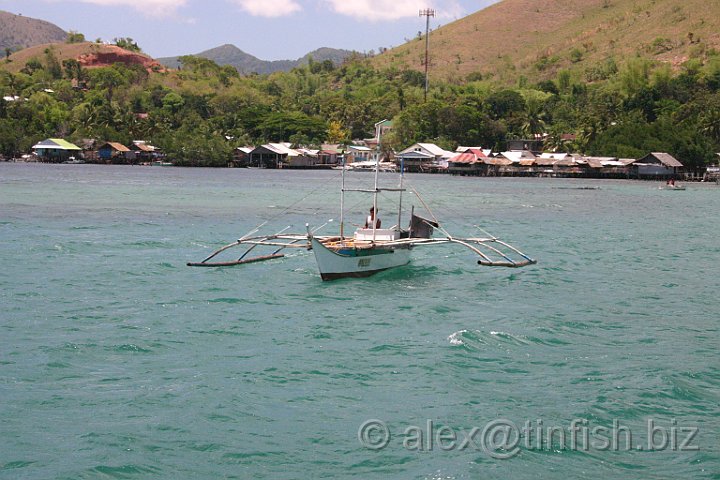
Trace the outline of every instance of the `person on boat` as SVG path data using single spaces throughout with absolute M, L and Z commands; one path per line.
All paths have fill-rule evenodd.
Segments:
M 370 214 L 367 216 L 364 228 L 373 228 L 373 224 L 375 224 L 374 228 L 378 229 L 381 228 L 381 220 L 376 216 L 375 209 L 376 208 L 372 207 L 370 209 Z

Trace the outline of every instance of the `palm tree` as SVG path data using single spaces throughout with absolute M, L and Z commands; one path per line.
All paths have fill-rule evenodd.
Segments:
M 546 115 L 544 109 L 544 105 L 539 101 L 535 99 L 528 99 L 525 114 L 521 128 L 523 135 L 527 138 L 534 138 L 538 135 L 545 133 L 546 125 L 544 118 Z

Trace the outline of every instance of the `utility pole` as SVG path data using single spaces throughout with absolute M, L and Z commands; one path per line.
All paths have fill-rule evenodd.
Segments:
M 427 98 L 429 87 L 429 37 L 430 17 L 435 17 L 435 10 L 427 8 L 429 9 L 421 10 L 420 9 L 419 16 L 426 16 L 426 24 L 425 47 L 425 59 L 424 63 L 425 69 L 425 86 L 424 99 L 427 103 Z

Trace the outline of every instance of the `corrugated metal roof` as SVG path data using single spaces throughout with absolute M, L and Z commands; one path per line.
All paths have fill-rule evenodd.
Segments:
M 306 156 L 315 157 L 320 153 L 320 150 L 314 150 L 302 148 L 298 148 L 297 151 L 299 153 Z
M 507 158 L 501 157 L 494 157 L 496 158 L 491 158 L 483 159 L 484 164 L 499 166 L 506 166 L 510 165 L 514 162 L 513 161 Z
M 417 143 L 400 152 L 401 154 L 408 153 L 414 151 L 418 149 L 424 150 L 432 155 L 432 156 L 437 157 L 449 159 L 456 155 L 455 152 L 451 152 L 447 151 L 436 145 L 431 143 Z
M 483 149 L 470 148 L 466 153 L 471 153 L 475 155 L 480 158 L 484 158 L 488 156 Z
M 678 168 L 683 167 L 683 164 L 676 159 L 671 155 L 667 153 L 660 153 L 656 152 L 651 154 L 653 156 L 659 160 L 663 165 L 670 167 L 676 167 Z
M 65 140 L 61 139 L 47 139 L 31 147 L 34 149 L 41 148 L 49 148 L 63 150 L 75 150 L 79 151 L 82 149 L 75 145 Z
M 475 153 L 467 152 L 461 154 L 454 157 L 449 160 L 450 163 L 473 164 L 478 163 L 478 157 Z
M 121 152 L 128 152 L 131 150 L 130 149 L 122 144 L 115 142 L 106 142 L 105 144 L 100 147 L 100 149 L 101 149 L 108 145 L 114 149 L 115 150 Z
M 139 150 L 144 152 L 148 152 L 153 153 L 156 149 L 155 147 L 142 140 L 136 140 L 134 141 L 133 142 L 133 146 Z
M 293 157 L 300 156 L 300 153 L 293 149 L 289 147 L 289 144 L 285 143 L 270 143 L 262 146 L 274 153 L 282 155 L 288 155 L 289 157 Z
M 449 152 L 434 144 L 430 143 L 418 143 L 419 146 L 425 149 L 434 155 L 439 156 L 443 158 L 451 158 L 454 154 L 454 152 Z
M 563 160 L 570 156 L 568 155 L 570 154 L 564 153 L 543 152 L 539 158 L 546 159 Z
M 430 153 L 425 152 L 417 150 L 411 150 L 406 152 L 402 152 L 396 155 L 397 158 L 414 158 L 429 159 L 433 159 L 436 157 Z
M 676 168 L 682 168 L 683 166 L 681 162 L 680 162 L 671 155 L 667 153 L 659 152 L 653 152 L 639 159 L 631 161 L 627 165 L 635 163 L 638 164 L 655 164 L 659 163 L 667 167 Z
M 602 162 L 605 161 L 609 161 L 614 160 L 613 158 L 609 157 L 582 157 L 582 160 L 587 163 L 588 166 L 592 168 L 602 168 L 603 164 Z
M 512 150 L 510 151 L 502 152 L 501 156 L 513 162 L 519 162 L 524 159 L 531 159 L 535 160 L 537 158 L 530 151 L 524 150 Z

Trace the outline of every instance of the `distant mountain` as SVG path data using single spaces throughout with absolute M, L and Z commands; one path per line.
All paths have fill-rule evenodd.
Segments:
M 68 33 L 52 23 L 45 21 L 13 14 L 5 11 L 0 11 L 0 48 L 3 55 L 6 48 L 12 49 L 13 51 L 37 45 L 50 43 L 65 42 Z
M 253 73 L 264 74 L 280 71 L 288 71 L 298 66 L 307 64 L 310 58 L 317 62 L 329 60 L 337 65 L 341 63 L 354 52 L 329 48 L 321 48 L 309 53 L 300 59 L 294 60 L 264 61 L 243 51 L 234 45 L 227 44 L 193 55 L 212 60 L 220 65 L 231 65 L 242 73 L 247 74 Z M 170 68 L 179 68 L 179 57 L 167 57 L 156 59 L 162 64 Z
M 489 7 L 437 29 L 430 34 L 430 64 L 432 77 L 446 79 L 487 78 L 514 84 L 523 76 L 531 81 L 555 78 L 559 70 L 568 69 L 582 73 L 589 81 L 603 77 L 604 70 L 638 57 L 665 63 L 677 68 L 690 58 L 704 59 L 720 49 L 720 2 L 704 0 L 502 0 Z M 373 59 L 375 66 L 424 71 L 425 38 L 417 38 L 401 46 L 387 51 Z

